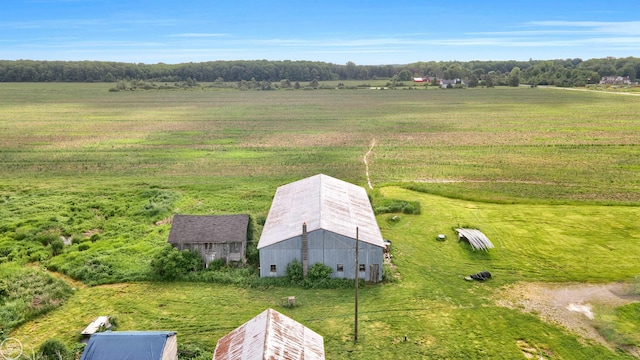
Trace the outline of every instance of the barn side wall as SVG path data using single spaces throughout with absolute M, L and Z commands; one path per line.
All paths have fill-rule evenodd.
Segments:
M 355 279 L 355 239 L 321 229 L 308 233 L 308 259 L 309 267 L 318 262 L 323 263 L 332 268 L 332 278 L 338 278 Z M 286 275 L 286 265 L 295 259 L 302 263 L 302 243 L 301 235 L 260 249 L 260 277 L 266 277 L 275 276 L 280 277 Z M 365 271 L 359 273 L 359 277 L 368 281 L 380 281 L 382 278 L 383 248 L 365 242 L 359 241 L 359 264 L 364 264 Z M 276 271 L 271 273 L 272 265 L 275 265 Z M 338 271 L 338 264 L 342 266 L 342 271 Z M 373 269 L 376 273 L 372 274 Z

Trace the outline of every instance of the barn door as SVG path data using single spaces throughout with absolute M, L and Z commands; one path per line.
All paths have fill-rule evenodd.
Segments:
M 378 282 L 379 280 L 379 264 L 371 264 L 370 267 L 370 272 L 369 281 L 372 282 Z

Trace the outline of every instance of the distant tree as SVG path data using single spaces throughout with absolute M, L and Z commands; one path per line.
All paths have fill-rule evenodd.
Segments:
M 494 87 L 496 84 L 496 73 L 493 71 L 489 71 L 491 72 L 487 73 L 484 79 L 484 85 L 487 87 Z
M 471 88 L 477 87 L 479 85 L 479 81 L 478 77 L 474 74 L 473 73 L 469 75 L 467 83 L 467 86 Z
M 510 73 L 508 83 L 509 81 L 509 86 L 515 87 L 519 86 L 520 82 L 520 68 L 518 67 L 514 67 L 511 71 Z
M 412 80 L 412 75 L 410 71 L 406 69 L 401 71 L 400 72 L 398 75 L 398 80 L 401 81 L 408 81 Z
M 263 90 L 272 90 L 272 85 L 270 81 L 264 80 L 260 82 L 260 89 Z
M 351 61 L 348 61 L 346 65 L 345 71 L 347 79 L 356 79 L 357 69 L 357 67 L 355 63 Z
M 282 79 L 280 83 L 280 87 L 285 89 L 289 88 L 293 87 L 292 86 L 291 82 L 287 79 Z

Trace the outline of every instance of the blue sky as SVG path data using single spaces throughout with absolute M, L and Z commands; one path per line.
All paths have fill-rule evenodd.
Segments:
M 360 1 L 338 0 L 314 1 L 268 0 L 261 1 L 191 0 L 2 0 L 0 11 L 0 60 L 97 60 L 142 63 L 177 63 L 222 60 L 310 60 L 343 64 L 350 60 L 359 65 L 403 64 L 421 61 L 443 61 L 556 59 L 640 56 L 640 0 L 502 1 L 416 0 Z

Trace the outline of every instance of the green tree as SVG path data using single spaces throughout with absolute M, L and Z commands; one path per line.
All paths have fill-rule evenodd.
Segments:
M 345 72 L 347 79 L 356 79 L 357 69 L 357 67 L 355 63 L 351 61 L 350 61 L 346 63 Z
M 280 83 L 280 87 L 284 89 L 291 88 L 292 86 L 291 82 L 287 79 L 282 79 Z
M 515 87 L 519 86 L 520 82 L 520 69 L 519 67 L 515 67 L 510 71 L 508 82 L 509 82 L 509 86 Z
M 401 71 L 400 72 L 398 75 L 398 80 L 401 81 L 408 81 L 412 80 L 412 76 L 410 71 L 405 69 Z

